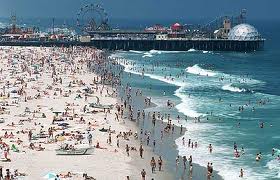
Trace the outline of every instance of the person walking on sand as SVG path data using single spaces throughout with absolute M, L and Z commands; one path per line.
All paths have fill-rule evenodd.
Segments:
M 112 141 L 111 134 L 112 133 L 109 133 L 108 142 L 111 146 Z
M 0 180 L 3 180 L 3 168 L 4 167 L 0 166 Z
M 119 149 L 119 139 L 117 139 L 117 146 Z
M 87 135 L 88 142 L 91 147 L 92 143 L 92 134 L 88 132 L 88 137 Z
M 143 153 L 144 149 L 141 143 L 139 150 L 141 159 L 142 157 L 143 159 Z
M 156 144 L 156 140 L 154 140 L 153 143 L 153 152 L 155 150 Z
M 159 171 L 163 170 L 162 169 L 163 160 L 162 160 L 161 156 L 159 156 L 158 163 Z
M 126 151 L 128 157 L 129 155 L 129 147 L 127 143 L 126 145 Z
M 32 139 L 32 132 L 31 129 L 28 133 L 28 138 L 30 142 Z
M 145 180 L 146 175 L 146 171 L 143 169 L 142 168 L 141 174 L 142 180 Z
M 150 137 L 149 133 L 147 136 L 146 142 L 147 140 L 147 147 L 149 145 Z
M 153 156 L 150 162 L 152 173 L 156 172 L 155 171 L 156 166 L 156 162 Z

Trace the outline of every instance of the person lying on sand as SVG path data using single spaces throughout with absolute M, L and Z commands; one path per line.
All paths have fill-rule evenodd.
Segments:
M 26 173 L 22 173 L 17 170 L 19 169 L 15 169 L 14 171 L 14 175 L 15 177 L 22 176 L 27 176 L 27 174 Z
M 71 178 L 72 177 L 72 173 L 70 172 L 66 172 L 68 173 L 61 173 L 60 172 L 59 177 L 64 178 Z
M 42 147 L 40 143 L 38 147 L 37 147 L 33 144 L 35 143 L 30 143 L 29 148 L 33 150 L 39 151 L 43 151 L 46 149 Z
M 13 121 L 12 123 L 7 125 L 7 126 L 14 127 L 15 127 L 15 125 Z

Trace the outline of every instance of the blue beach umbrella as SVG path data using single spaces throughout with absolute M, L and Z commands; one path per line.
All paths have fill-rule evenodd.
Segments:
M 58 126 L 68 126 L 70 124 L 66 123 L 62 123 L 58 124 Z
M 54 180 L 58 177 L 57 176 L 55 173 L 51 172 L 48 173 L 42 178 L 50 180 Z

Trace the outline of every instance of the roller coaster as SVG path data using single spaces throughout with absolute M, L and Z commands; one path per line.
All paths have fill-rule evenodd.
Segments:
M 232 27 L 239 24 L 246 23 L 246 9 L 242 9 L 240 13 L 241 14 L 229 16 L 220 16 L 209 22 L 201 26 L 200 29 L 203 32 L 208 32 L 212 33 L 216 30 L 222 27 L 225 20 L 230 20 L 231 24 Z

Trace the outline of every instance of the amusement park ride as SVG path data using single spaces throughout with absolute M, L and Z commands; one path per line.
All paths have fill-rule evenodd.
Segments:
M 85 32 L 94 31 L 106 31 L 111 30 L 110 26 L 108 24 L 108 15 L 104 8 L 99 4 L 90 4 L 82 7 L 77 14 L 77 25 L 81 30 Z

